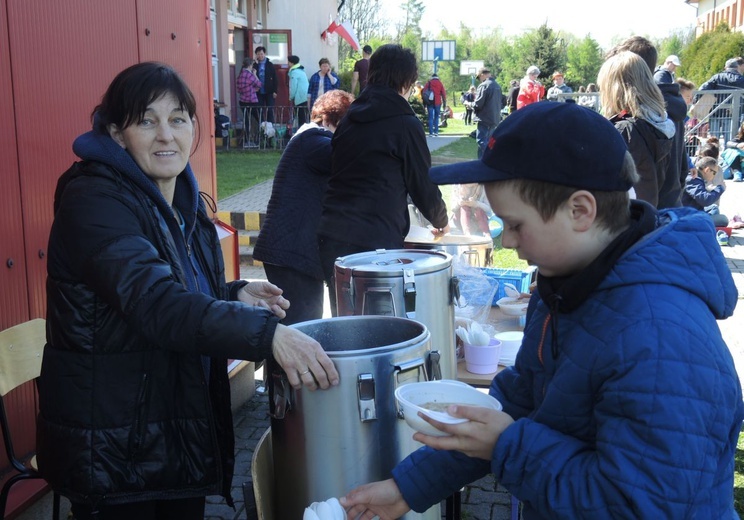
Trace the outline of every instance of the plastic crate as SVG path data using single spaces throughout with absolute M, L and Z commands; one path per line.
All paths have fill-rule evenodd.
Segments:
M 496 305 L 497 300 L 506 296 L 504 288 L 504 283 L 510 283 L 516 287 L 520 292 L 529 293 L 529 287 L 536 277 L 537 271 L 536 267 L 532 266 L 524 270 L 488 267 L 484 268 L 478 268 L 485 276 L 498 280 L 498 289 L 494 296 L 492 305 Z

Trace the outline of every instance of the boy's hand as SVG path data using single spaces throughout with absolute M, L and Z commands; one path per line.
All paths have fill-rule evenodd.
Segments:
M 437 450 L 450 450 L 459 451 L 470 457 L 479 458 L 490 461 L 496 443 L 501 434 L 514 420 L 506 413 L 482 407 L 459 405 L 451 405 L 446 412 L 454 417 L 467 418 L 469 422 L 457 424 L 448 424 L 437 421 L 419 412 L 419 416 L 436 428 L 450 434 L 450 437 L 434 437 L 417 432 L 412 438 Z
M 391 520 L 398 519 L 411 509 L 403 498 L 394 480 L 389 479 L 364 485 L 353 490 L 339 500 L 341 504 L 346 510 L 348 520 L 362 519 L 370 520 L 377 516 L 382 520 Z

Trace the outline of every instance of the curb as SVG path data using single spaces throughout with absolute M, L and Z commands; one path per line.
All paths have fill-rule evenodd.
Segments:
M 252 231 L 259 231 L 265 219 L 265 213 L 256 211 L 240 212 L 218 211 L 216 216 L 222 221 L 239 230 Z

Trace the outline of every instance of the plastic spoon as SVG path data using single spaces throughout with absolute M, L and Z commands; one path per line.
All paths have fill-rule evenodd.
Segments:
M 471 344 L 470 340 L 470 336 L 468 332 L 464 327 L 460 326 L 459 325 L 456 329 L 456 334 L 464 344 Z
M 510 283 L 504 283 L 504 290 L 506 295 L 511 298 L 518 299 L 519 299 L 521 295 L 520 291 L 518 291 L 514 285 Z
M 472 341 L 471 345 L 484 346 L 489 344 L 490 339 L 488 334 L 482 328 L 478 322 L 473 321 L 471 325 L 470 336 Z

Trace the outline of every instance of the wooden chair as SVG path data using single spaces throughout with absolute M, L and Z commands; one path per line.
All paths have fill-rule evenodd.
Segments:
M 6 507 L 11 488 L 20 481 L 30 479 L 42 479 L 37 469 L 35 456 L 25 461 L 18 458 L 13 447 L 12 433 L 5 407 L 5 398 L 9 392 L 27 382 L 35 380 L 40 374 L 43 351 L 46 340 L 45 319 L 35 319 L 7 329 L 0 332 L 0 423 L 7 457 L 16 473 L 8 479 L 0 492 L 0 520 L 5 518 Z M 53 505 L 53 520 L 59 520 L 60 497 L 54 492 Z
M 259 441 L 254 453 L 251 465 L 251 469 L 257 516 L 258 520 L 274 520 L 273 502 L 274 492 L 273 453 L 272 443 L 271 428 L 268 428 Z

